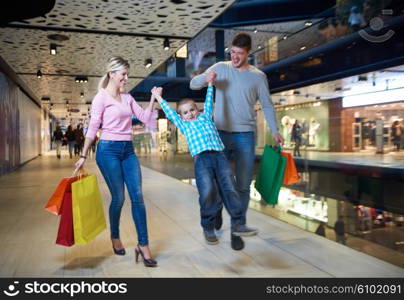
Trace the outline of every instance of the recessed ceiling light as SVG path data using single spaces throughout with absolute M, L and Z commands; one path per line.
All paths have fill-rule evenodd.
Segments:
M 52 43 L 50 45 L 50 54 L 52 55 L 56 55 L 57 53 L 57 45 Z
M 170 48 L 170 43 L 168 38 L 165 38 L 163 43 L 163 47 L 165 51 L 168 51 Z
M 152 65 L 152 60 L 153 59 L 149 58 L 145 60 L 145 66 L 146 68 L 150 68 Z

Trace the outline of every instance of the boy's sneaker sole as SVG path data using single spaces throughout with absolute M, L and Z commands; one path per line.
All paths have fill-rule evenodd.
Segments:
M 235 236 L 239 236 L 244 237 L 253 236 L 258 234 L 258 230 L 256 229 L 252 229 L 248 228 L 250 229 L 238 231 L 234 231 L 232 232 Z

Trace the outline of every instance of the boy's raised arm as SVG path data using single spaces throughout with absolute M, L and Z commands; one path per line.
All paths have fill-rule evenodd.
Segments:
M 183 121 L 179 115 L 177 114 L 175 110 L 171 108 L 169 104 L 163 99 L 161 95 L 162 93 L 162 88 L 160 87 L 153 87 L 152 91 L 151 89 L 152 95 L 156 98 L 167 117 L 169 119 L 183 132 Z
M 215 78 L 216 80 L 217 75 L 215 72 L 211 71 L 212 72 L 207 73 L 206 78 L 207 83 L 208 81 L 208 86 L 207 93 L 205 98 L 204 109 L 204 113 L 208 118 L 212 118 L 213 110 L 213 85 Z

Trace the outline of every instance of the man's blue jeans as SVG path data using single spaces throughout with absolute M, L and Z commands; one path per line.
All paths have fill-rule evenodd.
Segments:
M 236 188 L 242 203 L 243 216 L 245 221 L 250 198 L 250 187 L 253 177 L 254 172 L 255 150 L 255 134 L 253 131 L 249 132 L 228 132 L 219 130 L 219 134 L 222 141 L 225 146 L 224 152 L 229 161 L 230 162 L 234 161 L 235 166 Z
M 125 199 L 124 197 L 125 193 L 124 185 L 125 183 L 130 197 L 131 203 L 132 216 L 136 227 L 138 238 L 138 243 L 143 246 L 148 244 L 148 237 L 146 217 L 146 212 L 143 200 L 141 185 L 142 183 L 140 166 L 137 158 L 134 152 L 132 141 L 118 141 L 100 140 L 97 147 L 96 160 L 98 166 L 105 179 L 110 191 L 112 199 L 110 204 L 109 211 L 111 238 L 120 238 L 119 226 L 122 207 Z
M 244 224 L 241 203 L 235 188 L 231 169 L 223 152 L 215 151 L 204 151 L 204 152 L 197 154 L 194 158 L 196 182 L 199 194 L 200 211 L 201 219 L 201 225 L 205 231 L 213 231 L 215 217 L 222 205 L 221 199 L 217 195 L 218 191 L 231 218 L 231 230 L 233 231 L 236 225 Z

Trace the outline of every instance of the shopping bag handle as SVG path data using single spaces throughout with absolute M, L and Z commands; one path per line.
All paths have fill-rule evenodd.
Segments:
M 79 178 L 80 179 L 88 174 L 87 173 L 84 169 L 85 168 L 78 168 L 80 169 L 75 169 L 72 174 L 71 177 L 73 177 L 78 176 Z

